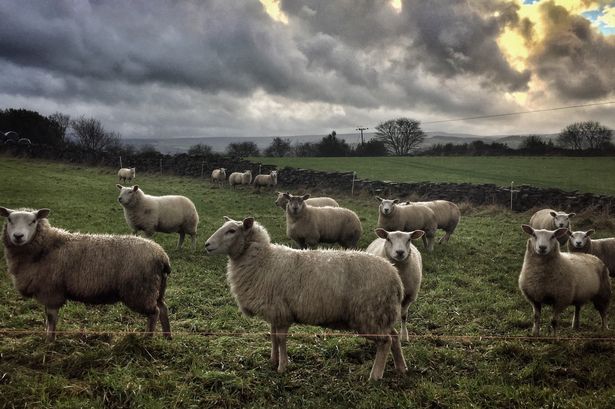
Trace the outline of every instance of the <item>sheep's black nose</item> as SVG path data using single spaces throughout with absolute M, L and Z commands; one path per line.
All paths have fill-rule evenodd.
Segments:
M 210 246 L 210 242 L 206 242 L 205 244 L 205 248 L 208 248 Z
M 540 251 L 543 252 L 547 249 L 547 246 L 543 245 L 540 245 L 539 248 Z
M 25 234 L 15 233 L 14 232 L 13 237 L 14 237 L 16 241 L 21 241 L 23 239 L 24 235 Z
M 580 247 L 581 246 L 581 242 L 579 241 L 578 241 L 574 244 L 576 244 L 576 246 Z
M 396 253 L 398 257 L 400 257 L 404 255 L 404 251 L 402 250 L 397 250 Z

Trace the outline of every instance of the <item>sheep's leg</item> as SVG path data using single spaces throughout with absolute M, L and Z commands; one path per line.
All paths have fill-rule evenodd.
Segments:
M 46 329 L 47 341 L 51 342 L 55 340 L 56 334 L 56 326 L 59 312 L 59 308 L 45 307 L 46 321 Z
M 557 328 L 558 324 L 559 316 L 561 313 L 565 308 L 565 307 L 554 305 L 553 308 L 553 316 L 551 322 L 551 327 L 553 332 L 553 336 L 556 337 L 557 335 Z
M 273 366 L 277 367 L 279 363 L 279 344 L 277 334 L 277 330 L 276 328 L 272 323 L 271 328 L 271 334 L 270 336 L 272 345 L 271 350 L 271 355 L 270 359 Z
M 198 234 L 194 233 L 189 236 L 191 236 L 191 240 L 192 246 L 193 251 L 196 251 L 197 241 L 197 235 Z
M 603 331 L 608 330 L 607 310 L 606 308 L 604 309 L 599 311 L 601 318 L 601 327 Z
M 159 311 L 159 317 L 164 337 L 171 339 L 171 331 L 170 324 L 168 316 L 168 309 L 165 302 L 163 300 L 159 300 L 157 303 Z
M 407 372 L 407 368 L 401 345 L 400 337 L 395 329 L 392 329 L 391 332 L 392 343 L 391 348 L 393 356 L 395 369 L 400 373 L 404 373 Z
M 178 249 L 182 248 L 185 237 L 185 232 L 181 231 L 183 232 L 179 232 L 179 237 L 177 245 L 177 249 Z
M 404 307 L 403 305 L 402 307 L 401 322 L 401 341 L 405 342 L 409 342 L 409 337 L 407 329 L 407 320 L 408 308 L 409 306 Z
M 532 333 L 533 336 L 538 336 L 540 335 L 541 313 L 541 304 L 539 303 L 533 303 L 533 310 L 534 314 L 533 317 L 534 319 Z
M 287 345 L 287 337 L 288 327 L 277 327 L 277 333 L 279 354 L 278 373 L 284 373 L 288 364 Z
M 147 334 L 147 335 L 151 337 L 154 333 L 156 328 L 156 324 L 159 319 L 159 317 L 160 311 L 158 306 L 156 306 L 154 312 L 148 315 Z
M 581 305 L 575 305 L 575 309 L 572 322 L 572 328 L 576 330 L 578 330 L 580 327 L 580 315 Z
M 451 233 L 449 232 L 445 232 L 445 235 L 439 239 L 439 243 L 441 244 L 448 243 L 449 239 L 450 239 Z
M 370 380 L 378 380 L 382 379 L 388 355 L 391 348 L 392 341 L 390 336 L 388 335 L 382 337 L 376 337 L 375 341 L 377 345 L 377 349 L 376 354 L 370 375 Z

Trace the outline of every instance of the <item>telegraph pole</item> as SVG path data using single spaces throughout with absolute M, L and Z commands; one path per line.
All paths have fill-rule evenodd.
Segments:
M 363 131 L 368 129 L 370 128 L 364 127 L 359 127 L 355 129 L 358 130 L 361 132 L 361 144 L 364 145 Z

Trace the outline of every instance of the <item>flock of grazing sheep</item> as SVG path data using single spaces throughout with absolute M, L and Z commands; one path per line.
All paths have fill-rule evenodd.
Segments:
M 272 243 L 266 228 L 250 217 L 238 221 L 225 217 L 225 222 L 204 244 L 209 255 L 223 254 L 228 256 L 227 277 L 231 292 L 243 314 L 262 318 L 271 325 L 271 362 L 283 373 L 288 363 L 286 339 L 291 324 L 306 324 L 354 331 L 376 343 L 377 349 L 370 379 L 382 378 L 388 354 L 392 352 L 396 370 L 401 373 L 407 370 L 400 342 L 409 340 L 406 325 L 409 305 L 417 299 L 422 277 L 421 254 L 411 241 L 422 238 L 426 251 L 433 251 L 437 228 L 446 232 L 439 242 L 447 243 L 460 220 L 459 208 L 449 201 L 403 202 L 378 197 L 379 209 L 377 237 L 363 252 L 355 249 L 363 230 L 357 214 L 329 197 L 314 198 L 279 192 L 274 204 L 285 210 L 287 236 L 298 244 L 299 249 Z M 171 337 L 171 332 L 164 295 L 171 268 L 169 258 L 161 246 L 149 239 L 155 232 L 179 233 L 178 248 L 182 247 L 185 235 L 190 235 L 194 249 L 199 219 L 194 203 L 184 196 L 153 196 L 145 194 L 138 186 L 124 187 L 118 183 L 119 197 L 126 221 L 134 235 L 106 235 L 73 233 L 51 226 L 48 221 L 49 209 L 9 209 L 0 207 L 0 215 L 6 219 L 2 234 L 9 275 L 20 294 L 33 298 L 45 306 L 48 340 L 54 340 L 59 309 L 69 300 L 93 304 L 122 302 L 131 309 L 147 316 L 147 332 L 152 334 L 160 320 L 164 336 Z M 609 271 L 615 272 L 615 238 L 595 240 L 591 238 L 593 230 L 571 232 L 570 214 L 545 209 L 533 214 L 529 224 L 521 226 L 529 236 L 518 287 L 534 309 L 533 335 L 539 335 L 542 304 L 553 305 L 552 327 L 555 334 L 559 314 L 570 305 L 575 305 L 573 327 L 578 329 L 580 307 L 591 300 L 601 316 L 603 329 L 607 327 L 607 311 L 611 294 Z M 232 173 L 228 179 L 230 186 L 254 184 L 256 188 L 277 185 L 277 173 L 256 176 L 252 182 L 251 171 Z M 220 185 L 226 181 L 226 169 L 215 169 L 211 176 L 212 183 Z M 135 176 L 135 168 L 119 170 L 118 179 L 130 182 Z M 321 243 L 338 243 L 343 249 L 312 249 Z M 568 241 L 570 252 L 561 252 L 559 247 Z M 401 335 L 394 327 L 401 320 Z M 136 236 L 141 229 L 148 238 Z

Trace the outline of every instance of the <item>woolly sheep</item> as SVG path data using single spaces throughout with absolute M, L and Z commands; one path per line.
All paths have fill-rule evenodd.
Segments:
M 228 254 L 227 277 L 231 292 L 243 315 L 260 317 L 271 325 L 271 360 L 280 373 L 285 371 L 288 363 L 286 343 L 288 329 L 294 323 L 320 326 L 335 329 L 356 331 L 377 344 L 377 350 L 370 376 L 373 380 L 382 378 L 389 350 L 393 353 L 395 367 L 400 374 L 407 370 L 395 324 L 400 316 L 400 307 L 403 296 L 403 286 L 395 268 L 386 260 L 358 251 L 326 250 L 296 250 L 282 245 L 272 244 L 265 228 L 251 218 L 235 221 L 225 217 L 225 223 L 206 241 L 205 248 L 208 254 Z
M 0 216 L 7 218 L 2 234 L 9 275 L 16 289 L 22 296 L 35 299 L 45 307 L 47 339 L 54 340 L 59 309 L 69 300 L 93 304 L 106 304 L 121 301 L 131 309 L 148 317 L 147 332 L 153 333 L 159 319 L 166 338 L 171 336 L 167 308 L 164 300 L 167 278 L 171 270 L 168 256 L 160 246 L 151 240 L 133 236 L 119 236 L 72 233 L 51 226 L 47 219 L 50 209 L 32 210 L 28 209 L 12 210 L 0 206 Z
M 569 252 L 575 252 L 586 253 L 594 255 L 604 262 L 608 269 L 611 277 L 615 277 L 615 238 L 592 239 L 590 236 L 595 232 L 592 229 L 586 232 L 582 231 L 569 232 Z
M 559 316 L 568 305 L 575 305 L 575 310 L 572 326 L 575 330 L 579 328 L 580 310 L 582 305 L 591 300 L 600 314 L 602 321 L 602 330 L 607 329 L 607 312 L 611 295 L 611 286 L 607 268 L 601 260 L 591 254 L 573 253 L 561 253 L 558 239 L 567 235 L 568 231 L 565 227 L 556 230 L 534 229 L 528 225 L 522 225 L 522 228 L 530 237 L 527 243 L 524 260 L 518 281 L 520 290 L 533 307 L 534 314 L 533 335 L 538 336 L 540 332 L 541 308 L 543 304 L 553 305 L 553 316 L 551 324 L 555 336 Z
M 119 169 L 118 174 L 118 182 L 129 182 L 133 180 L 136 176 L 135 174 L 136 168 L 132 167 L 134 168 L 123 168 Z
M 120 191 L 118 201 L 122 205 L 126 222 L 135 235 L 142 229 L 148 238 L 153 236 L 155 232 L 170 233 L 179 233 L 177 248 L 181 248 L 186 234 L 190 235 L 193 249 L 196 249 L 197 229 L 199 219 L 196 208 L 192 201 L 185 197 L 176 195 L 158 196 L 147 195 L 140 189 L 138 185 L 127 187 L 118 184 L 117 186 Z
M 260 188 L 264 186 L 273 187 L 277 185 L 277 178 L 278 174 L 276 170 L 272 170 L 269 175 L 257 175 L 254 179 L 253 184 L 256 190 L 260 191 Z
M 390 232 L 380 228 L 376 228 L 375 232 L 378 237 L 367 247 L 366 252 L 383 258 L 388 260 L 395 266 L 402 281 L 404 289 L 404 295 L 401 306 L 401 341 L 409 341 L 407 326 L 407 317 L 409 305 L 417 299 L 422 279 L 422 258 L 420 252 L 410 241 L 421 238 L 425 233 L 421 230 L 417 230 L 410 232 L 404 232 L 400 231 Z
M 423 241 L 425 248 L 429 251 L 433 251 L 434 241 L 436 230 L 438 225 L 434 211 L 423 205 L 399 205 L 399 199 L 392 200 L 375 197 L 380 203 L 379 208 L 378 227 L 382 228 L 388 231 L 407 231 L 422 230 L 426 233 L 423 236 Z
M 434 213 L 436 217 L 437 227 L 445 232 L 445 235 L 439 239 L 438 243 L 446 243 L 449 241 L 450 237 L 455 230 L 460 220 L 461 215 L 458 206 L 452 202 L 444 200 L 436 200 L 432 201 L 412 202 L 405 202 L 404 205 L 422 205 L 430 208 Z
M 228 179 L 229 181 L 229 185 L 234 188 L 237 185 L 250 185 L 252 181 L 252 175 L 251 170 L 247 170 L 243 173 L 239 172 L 232 172 Z
M 211 182 L 218 185 L 219 186 L 223 186 L 223 184 L 226 179 L 226 169 L 224 168 L 218 168 L 220 169 L 215 169 L 212 171 L 211 178 Z
M 328 206 L 335 207 L 339 207 L 338 202 L 333 199 L 329 197 L 311 197 L 304 201 L 308 205 L 314 207 L 323 207 Z M 279 207 L 285 211 L 288 200 L 284 196 L 284 192 L 277 192 L 277 197 L 274 203 L 278 207 Z M 290 194 L 287 191 L 286 194 Z
M 567 213 L 550 209 L 542 209 L 533 214 L 530 220 L 529 224 L 532 228 L 537 229 L 555 230 L 561 228 L 567 228 L 573 230 L 569 219 L 576 215 L 573 213 Z M 560 245 L 564 245 L 568 240 L 567 236 L 560 236 L 558 239 Z
M 361 223 L 357 215 L 351 210 L 340 207 L 314 207 L 307 205 L 305 201 L 309 198 L 309 194 L 301 196 L 294 196 L 288 193 L 283 193 L 284 198 L 289 201 L 286 208 L 287 237 L 297 242 L 300 248 L 314 247 L 319 243 L 338 243 L 345 248 L 356 248 L 357 244 L 362 233 Z

